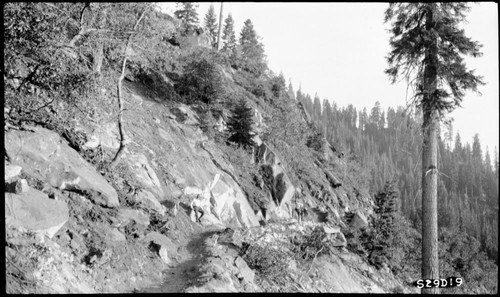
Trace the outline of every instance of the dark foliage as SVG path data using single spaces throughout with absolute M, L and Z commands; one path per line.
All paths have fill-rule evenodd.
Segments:
M 232 111 L 232 115 L 228 120 L 228 130 L 231 135 L 228 140 L 242 146 L 247 147 L 254 145 L 252 128 L 254 123 L 253 120 L 253 109 L 247 106 L 245 99 L 241 99 L 236 105 Z
M 223 83 L 223 79 L 215 63 L 204 57 L 199 60 L 194 60 L 188 63 L 176 87 L 178 93 L 185 98 L 188 103 L 193 103 L 199 101 L 209 104 L 215 103 L 218 99 L 222 97 L 224 93 Z

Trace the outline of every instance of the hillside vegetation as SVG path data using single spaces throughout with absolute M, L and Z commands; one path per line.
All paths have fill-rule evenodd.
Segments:
M 221 51 L 216 51 L 213 29 L 204 31 L 192 24 L 197 18 L 186 6 L 171 17 L 150 3 L 5 3 L 4 30 L 6 246 L 7 293 L 200 292 L 390 292 L 405 293 L 416 292 L 413 282 L 420 278 L 420 232 L 417 211 L 409 198 L 417 194 L 415 177 L 410 169 L 418 165 L 418 158 L 406 157 L 404 147 L 414 156 L 413 142 L 420 135 L 411 128 L 419 119 L 403 116 L 402 111 L 388 111 L 387 126 L 383 115 L 357 124 L 355 109 L 331 107 L 327 101 L 319 105 L 267 67 L 263 46 L 250 20 L 246 21 L 237 43 L 231 17 L 226 18 Z M 498 195 L 498 185 L 492 177 L 499 169 L 487 167 L 487 159 L 479 170 L 484 173 L 480 190 L 475 182 L 462 191 L 471 178 L 465 177 L 457 184 L 442 181 L 446 204 L 442 208 L 442 275 L 463 277 L 467 285 L 446 290 L 451 293 L 496 293 L 497 265 L 490 259 L 497 255 L 495 216 L 480 211 L 487 209 L 475 196 L 476 191 L 486 193 L 485 205 L 498 208 L 489 195 Z M 468 160 L 470 153 L 458 142 L 455 150 L 441 149 L 445 168 L 456 153 Z M 198 221 L 190 204 L 197 196 L 204 214 Z M 450 166 L 450 174 L 469 171 Z M 301 206 L 306 211 L 302 219 L 296 213 Z M 462 192 L 471 195 L 456 200 Z M 403 126 L 400 118 L 411 123 Z

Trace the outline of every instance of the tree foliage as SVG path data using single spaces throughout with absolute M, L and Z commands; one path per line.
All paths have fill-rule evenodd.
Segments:
M 176 86 L 177 91 L 179 95 L 183 96 L 188 103 L 193 103 L 198 101 L 209 104 L 215 103 L 219 99 L 221 99 L 224 93 L 222 73 L 220 73 L 216 63 L 213 60 L 206 56 L 202 56 L 194 55 L 184 69 L 183 73 Z
M 229 57 L 230 62 L 233 67 L 237 65 L 237 60 L 239 59 L 238 50 L 238 46 L 234 29 L 234 21 L 230 13 L 225 20 L 224 26 L 222 34 L 223 46 L 221 51 Z
M 217 18 L 213 4 L 211 4 L 204 18 L 204 29 L 205 27 L 207 33 L 210 37 L 211 39 L 211 43 L 213 47 L 216 47 L 218 30 Z
M 197 26 L 199 20 L 197 10 L 199 4 L 192 2 L 177 2 L 177 9 L 174 13 L 177 18 L 181 21 L 182 26 L 181 33 L 185 36 L 188 32 L 192 32 Z
M 459 106 L 467 90 L 478 91 L 477 87 L 484 84 L 481 77 L 476 75 L 473 70 L 468 70 L 465 64 L 463 56 L 479 57 L 483 54 L 479 51 L 482 45 L 465 36 L 464 30 L 460 28 L 460 24 L 466 21 L 466 13 L 470 10 L 469 3 L 391 3 L 385 14 L 385 22 L 392 21 L 392 35 L 390 39 L 391 51 L 387 59 L 389 66 L 386 72 L 394 83 L 401 77 L 411 79 L 415 92 L 415 98 L 422 98 L 427 87 L 425 83 L 422 62 L 425 56 L 431 54 L 436 56 L 437 87 L 433 92 L 433 99 L 426 101 L 422 100 L 418 101 L 418 105 L 428 105 L 432 109 L 441 113 L 448 112 Z
M 243 69 L 259 77 L 267 69 L 267 65 L 265 60 L 264 49 L 264 45 L 259 41 L 260 37 L 258 36 L 250 19 L 249 19 L 244 22 L 244 25 L 241 31 L 239 41 L 241 49 L 242 57 L 241 56 Z
M 228 130 L 231 135 L 228 140 L 242 146 L 247 147 L 254 145 L 253 137 L 254 135 L 253 130 L 252 132 L 254 122 L 253 119 L 253 108 L 247 106 L 246 100 L 242 98 L 237 103 L 232 111 L 232 115 L 228 120 Z

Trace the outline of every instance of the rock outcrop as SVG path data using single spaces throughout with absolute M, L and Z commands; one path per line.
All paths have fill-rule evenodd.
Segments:
M 17 194 L 6 193 L 5 200 L 5 221 L 8 226 L 22 227 L 28 230 L 40 233 L 50 238 L 68 221 L 69 217 L 67 203 L 51 199 L 44 193 L 35 189 L 30 189 L 29 191 Z
M 49 130 L 38 127 L 32 127 L 33 132 L 17 130 L 12 130 L 5 133 L 5 149 L 11 163 L 20 166 L 27 174 L 42 180 L 46 180 L 50 186 L 63 190 L 86 192 L 90 193 L 89 197 L 99 204 L 109 207 L 115 207 L 119 205 L 117 192 L 107 181 L 74 150 L 65 143 L 58 134 Z
M 267 209 L 267 213 L 273 213 L 282 218 L 287 218 L 291 217 L 291 201 L 295 193 L 295 189 L 287 175 L 281 163 L 280 159 L 274 151 L 270 149 L 268 145 L 263 143 L 255 149 L 255 159 L 258 164 L 260 164 L 263 171 L 263 177 L 272 198 L 269 209 Z

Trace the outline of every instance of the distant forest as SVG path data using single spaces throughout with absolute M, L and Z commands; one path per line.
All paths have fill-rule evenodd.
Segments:
M 374 193 L 383 188 L 386 181 L 395 181 L 401 194 L 398 208 L 412 223 L 416 229 L 420 231 L 421 221 L 421 151 L 422 137 L 421 126 L 422 120 L 419 112 L 409 112 L 402 107 L 396 109 L 389 107 L 385 112 L 377 101 L 369 113 L 366 108 L 359 112 L 351 105 L 341 108 L 325 99 L 322 105 L 318 95 L 314 99 L 298 90 L 295 98 L 302 103 L 317 127 L 338 152 L 343 152 L 346 158 L 358 161 L 370 177 L 370 193 Z M 482 153 L 480 139 L 476 133 L 472 145 L 463 141 L 458 132 L 454 138 L 452 121 L 448 121 L 443 127 L 439 144 L 438 212 L 439 228 L 457 229 L 474 237 L 481 243 L 481 249 L 485 251 L 492 260 L 498 261 L 498 153 L 496 146 L 493 163 L 488 151 Z

